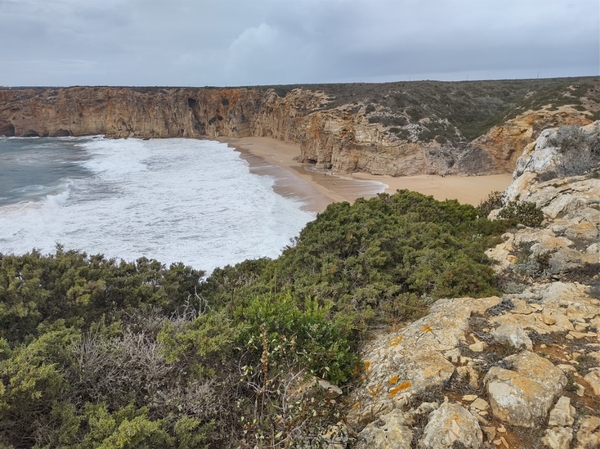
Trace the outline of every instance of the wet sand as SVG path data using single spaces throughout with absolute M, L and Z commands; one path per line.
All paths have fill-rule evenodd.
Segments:
M 243 138 L 219 138 L 214 140 L 228 144 L 240 152 L 243 158 L 247 160 L 253 173 L 272 176 L 275 180 L 274 190 L 279 194 L 299 200 L 305 204 L 304 209 L 315 212 L 322 212 L 331 202 L 344 201 L 352 202 L 359 197 L 370 198 L 381 192 L 393 193 L 399 189 L 407 189 L 434 196 L 437 200 L 456 199 L 463 203 L 477 205 L 493 191 L 503 191 L 510 184 L 511 175 L 507 174 L 471 177 L 424 175 L 401 177 L 381 176 L 364 173 L 354 173 L 350 175 L 333 175 L 329 172 L 317 171 L 311 164 L 302 164 L 296 159 L 300 154 L 300 146 L 265 137 L 245 137 Z

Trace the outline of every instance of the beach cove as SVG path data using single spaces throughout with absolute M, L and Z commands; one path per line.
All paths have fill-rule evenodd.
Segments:
M 226 138 L 221 137 L 214 140 L 225 143 L 239 151 L 255 173 L 272 176 L 275 178 L 274 189 L 276 193 L 302 201 L 305 205 L 305 209 L 314 212 L 323 212 L 329 203 L 343 201 L 353 202 L 358 198 L 370 198 L 382 192 L 393 193 L 400 189 L 406 189 L 433 196 L 437 200 L 455 199 L 460 202 L 476 206 L 492 192 L 506 190 L 512 179 L 511 173 L 481 176 L 457 176 L 423 175 L 396 177 L 384 175 L 376 175 L 360 172 L 344 175 L 315 170 L 311 164 L 301 163 L 297 159 L 300 154 L 300 145 L 284 142 L 276 139 L 265 137 Z M 283 169 L 275 172 L 276 168 Z

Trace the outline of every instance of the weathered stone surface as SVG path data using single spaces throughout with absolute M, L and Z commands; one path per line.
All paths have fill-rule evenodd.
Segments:
M 466 339 L 465 335 L 469 327 L 469 318 L 472 313 L 481 313 L 500 302 L 499 297 L 477 299 L 465 298 L 439 300 L 432 306 L 428 315 L 412 323 L 401 331 L 378 338 L 366 347 L 362 355 L 365 369 L 363 385 L 352 394 L 351 403 L 358 404 L 348 415 L 349 420 L 359 422 L 376 417 L 404 404 L 412 396 L 428 389 L 440 387 L 448 381 L 455 372 L 455 366 L 445 356 L 446 352 L 454 349 Z
M 595 416 L 588 416 L 581 419 L 579 423 L 579 428 L 576 437 L 576 449 L 596 449 L 600 447 L 600 418 Z
M 493 335 L 496 341 L 508 344 L 518 349 L 524 348 L 532 351 L 532 341 L 522 327 L 513 323 L 506 323 L 501 325 L 496 329 L 494 330 Z
M 547 429 L 544 436 L 541 441 L 544 445 L 549 447 L 553 449 L 569 449 L 571 443 L 573 439 L 573 429 L 569 428 L 561 427 L 556 427 L 558 428 Z
M 379 416 L 379 419 L 371 423 L 362 430 L 358 436 L 358 440 L 355 446 L 358 449 L 410 449 L 413 435 L 408 423 L 403 414 L 400 410 L 395 410 L 387 414 Z
M 550 426 L 559 426 L 563 427 L 572 426 L 574 421 L 575 408 L 571 406 L 569 397 L 563 396 L 557 401 L 555 406 L 550 413 L 548 424 Z
M 494 127 L 484 135 L 472 142 L 472 146 L 486 148 L 496 164 L 511 172 L 517 165 L 517 161 L 524 151 L 532 151 L 534 146 L 533 141 L 539 136 L 543 129 L 563 125 L 586 125 L 589 120 L 570 107 L 557 111 L 542 110 L 538 111 L 528 111 L 500 125 Z
M 477 419 L 466 409 L 458 404 L 444 403 L 441 407 L 430 415 L 429 421 L 424 430 L 424 435 L 421 442 L 422 447 L 429 449 L 441 449 L 452 448 L 456 442 L 462 443 L 466 448 L 480 448 L 483 442 L 483 435 Z
M 589 383 L 593 391 L 596 396 L 600 396 L 600 368 L 593 368 L 589 373 L 584 376 L 584 380 Z
M 478 398 L 469 406 L 473 409 L 484 411 L 489 409 L 489 407 L 490 407 L 488 402 L 481 398 Z
M 540 421 L 545 419 L 556 398 L 567 384 L 567 379 L 563 372 L 547 360 L 529 351 L 505 358 L 506 362 L 514 366 L 514 371 L 498 367 L 492 367 L 485 376 L 485 380 L 493 415 L 513 425 L 527 427 L 535 427 Z

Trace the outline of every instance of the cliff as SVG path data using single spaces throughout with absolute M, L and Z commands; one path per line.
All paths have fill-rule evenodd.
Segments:
M 320 168 L 342 173 L 358 171 L 396 176 L 426 173 L 455 174 L 483 174 L 511 171 L 522 147 L 535 139 L 545 127 L 566 124 L 587 124 L 600 114 L 600 80 L 596 78 L 452 83 L 431 82 L 263 87 L 259 88 L 128 88 L 109 87 L 23 88 L 0 89 L 0 136 L 75 136 L 103 134 L 109 137 L 131 137 L 150 138 L 183 137 L 193 138 L 225 136 L 230 137 L 265 136 L 300 145 L 299 159 Z
M 582 128 L 568 127 L 547 130 L 527 148 L 518 162 L 513 182 L 505 193 L 504 201 L 531 201 L 545 214 L 542 227 L 534 228 L 521 226 L 504 234 L 500 243 L 487 252 L 497 263 L 496 269 L 504 294 L 482 299 L 460 298 L 439 300 L 432 306 L 428 315 L 398 330 L 378 334 L 362 351 L 363 371 L 361 383 L 350 396 L 347 432 L 354 436 L 357 448 L 451 448 L 455 447 L 486 448 L 496 447 L 517 448 L 591 449 L 600 447 L 600 203 L 600 121 Z M 580 158 L 574 166 L 573 156 Z

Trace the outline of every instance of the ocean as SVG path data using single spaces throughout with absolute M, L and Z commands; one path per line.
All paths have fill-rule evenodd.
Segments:
M 57 244 L 72 249 L 130 261 L 144 256 L 168 264 L 178 262 L 209 272 L 218 267 L 260 257 L 277 257 L 315 214 L 304 210 L 300 199 L 282 197 L 273 191 L 275 178 L 253 173 L 248 163 L 239 152 L 220 142 L 190 139 L 111 139 L 96 136 L 76 138 L 0 138 L 0 254 L 24 254 L 35 248 L 44 254 L 53 253 Z

